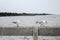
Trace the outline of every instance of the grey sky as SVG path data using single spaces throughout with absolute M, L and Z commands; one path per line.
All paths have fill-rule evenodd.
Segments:
M 20 12 L 33 13 L 47 13 L 60 14 L 60 0 L 0 0 L 0 12 Z

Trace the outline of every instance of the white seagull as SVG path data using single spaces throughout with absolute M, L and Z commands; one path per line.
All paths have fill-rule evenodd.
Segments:
M 43 21 L 37 21 L 35 22 L 41 25 L 44 25 L 46 23 L 47 25 L 47 21 L 45 20 L 41 20 Z
M 15 21 L 11 22 L 17 25 L 17 27 L 19 27 L 20 21 L 18 20 L 14 20 Z

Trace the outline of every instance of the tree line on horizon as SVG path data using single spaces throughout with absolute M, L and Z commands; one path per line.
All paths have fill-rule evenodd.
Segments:
M 0 16 L 30 16 L 41 15 L 51 15 L 53 14 L 43 13 L 39 13 L 41 14 L 35 13 L 17 13 L 5 12 L 0 12 Z

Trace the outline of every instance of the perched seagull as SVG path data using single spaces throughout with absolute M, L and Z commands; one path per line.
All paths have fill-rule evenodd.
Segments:
M 11 22 L 17 25 L 17 27 L 19 27 L 20 21 L 18 20 L 14 20 L 15 21 Z
M 41 20 L 43 21 L 36 21 L 36 23 L 38 23 L 42 25 L 43 25 L 48 22 L 45 20 Z

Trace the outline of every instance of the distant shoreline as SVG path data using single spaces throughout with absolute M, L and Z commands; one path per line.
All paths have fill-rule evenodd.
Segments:
M 12 13 L 4 12 L 0 12 L 0 17 L 3 16 L 31 16 L 42 15 L 51 15 L 53 14 L 43 13 L 39 13 L 41 14 L 35 13 Z

